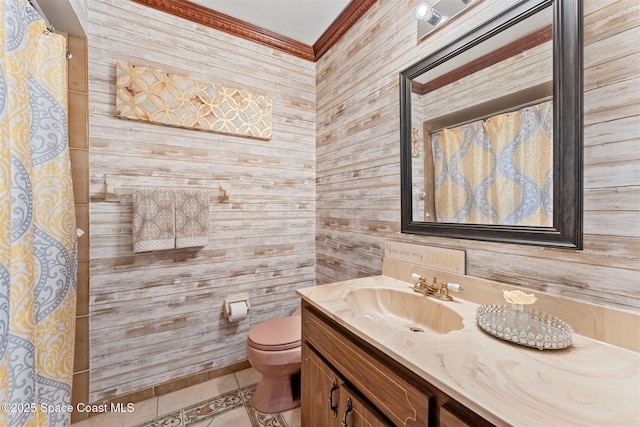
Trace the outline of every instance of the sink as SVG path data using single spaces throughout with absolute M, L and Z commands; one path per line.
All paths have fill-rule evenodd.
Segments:
M 347 293 L 345 300 L 351 310 L 358 314 L 384 321 L 389 326 L 394 325 L 407 328 L 413 331 L 422 332 L 432 332 L 440 334 L 444 334 L 463 328 L 462 317 L 452 309 L 446 306 L 447 302 L 440 302 L 417 293 L 387 288 L 358 288 Z

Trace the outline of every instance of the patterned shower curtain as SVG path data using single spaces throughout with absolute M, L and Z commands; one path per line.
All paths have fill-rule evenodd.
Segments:
M 552 102 L 548 101 L 515 111 L 493 116 L 487 119 L 436 132 L 431 137 L 434 160 L 435 190 L 435 205 L 437 221 L 441 222 L 535 226 L 551 226 L 553 219 L 553 171 Z
M 0 4 L 0 374 L 0 426 L 62 426 L 70 424 L 71 387 L 73 369 L 76 293 L 76 268 L 77 262 L 74 207 L 67 133 L 67 73 L 65 37 L 47 32 L 45 23 L 25 0 L 3 0 Z

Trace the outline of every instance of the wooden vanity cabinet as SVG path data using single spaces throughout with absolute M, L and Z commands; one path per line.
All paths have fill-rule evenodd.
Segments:
M 387 427 L 393 425 L 383 419 L 376 410 L 346 385 L 342 377 L 331 368 L 309 345 L 302 345 L 302 369 L 304 373 L 302 380 L 302 395 L 308 396 L 303 406 L 301 417 L 303 426 L 330 427 Z
M 343 427 L 346 414 L 346 427 L 371 426 L 434 427 L 493 426 L 491 424 L 385 354 L 318 311 L 303 301 L 302 322 L 302 400 L 301 415 L 302 427 Z

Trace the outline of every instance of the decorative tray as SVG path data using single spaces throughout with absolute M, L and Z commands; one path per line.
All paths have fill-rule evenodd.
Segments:
M 515 311 L 517 318 L 513 318 L 514 312 L 510 306 L 504 305 L 489 304 L 478 307 L 476 315 L 478 324 L 484 331 L 498 338 L 525 346 L 541 349 L 562 349 L 571 345 L 573 330 L 567 323 L 552 315 L 536 310 Z

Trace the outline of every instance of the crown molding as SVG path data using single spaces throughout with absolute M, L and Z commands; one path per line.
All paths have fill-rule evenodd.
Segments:
M 313 46 L 314 56 L 316 61 L 321 57 L 358 21 L 369 9 L 377 0 L 352 0 L 346 8 L 321 36 Z
M 191 21 L 258 43 L 265 45 L 312 62 L 316 61 L 351 28 L 377 0 L 353 0 L 312 47 L 308 45 L 213 10 L 187 0 L 132 0 L 138 3 Z
M 417 94 L 423 95 L 466 77 L 478 71 L 485 69 L 502 61 L 512 57 L 544 43 L 552 40 L 552 26 L 550 25 L 541 29 L 508 44 L 449 72 L 429 82 L 423 84 L 416 82 L 412 82 L 412 91 Z

